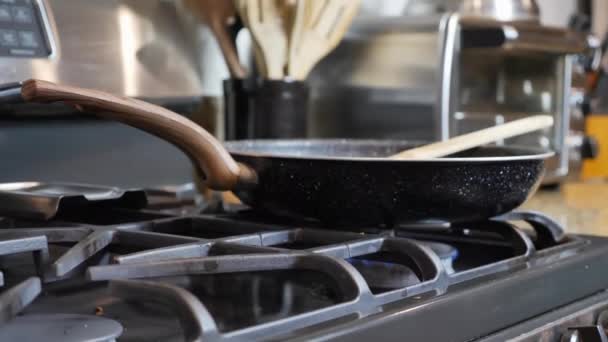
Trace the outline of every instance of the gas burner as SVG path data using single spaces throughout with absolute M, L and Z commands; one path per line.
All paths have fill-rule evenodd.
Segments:
M 426 246 L 432 250 L 440 259 L 446 271 L 446 273 L 450 274 L 454 273 L 453 265 L 454 261 L 458 258 L 459 253 L 457 248 L 451 245 L 444 243 L 425 241 L 421 240 L 420 243 Z
M 394 289 L 406 288 L 420 283 L 421 281 L 412 269 L 400 263 L 362 259 L 352 258 L 347 260 L 363 277 L 370 286 L 371 292 L 385 292 Z
M 21 316 L 16 318 L 11 322 L 0 328 L 0 341 L 37 341 L 60 342 L 114 342 L 121 334 L 123 329 L 121 325 L 116 321 L 105 318 L 90 315 L 60 314 L 55 313 L 53 314 L 36 314 Z

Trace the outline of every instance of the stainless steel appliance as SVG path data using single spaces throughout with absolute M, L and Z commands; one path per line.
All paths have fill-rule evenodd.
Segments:
M 502 21 L 514 22 L 517 21 L 525 21 L 538 23 L 540 18 L 539 7 L 536 0 L 463 0 L 460 6 L 460 12 L 466 16 L 474 16 L 484 18 L 490 18 Z
M 365 232 L 320 228 L 309 223 L 291 220 L 277 221 L 235 206 L 200 214 L 201 207 L 191 207 L 179 193 L 150 190 L 150 207 L 140 211 L 117 206 L 95 205 L 93 201 L 61 211 L 53 221 L 0 218 L 0 340 L 5 341 L 294 341 L 404 341 L 606 341 L 608 305 L 608 238 L 564 234 L 559 224 L 539 213 L 521 212 L 487 221 L 453 224 L 428 222 L 391 228 L 371 227 Z M 100 192 L 101 187 L 48 186 L 44 189 L 67 189 Z M 43 191 L 18 193 L 20 199 L 44 197 Z M 26 199 L 20 213 L 32 212 Z M 59 192 L 53 191 L 45 195 L 55 199 Z
M 552 130 L 513 139 L 503 143 L 533 145 L 553 148 L 558 154 L 550 161 L 545 183 L 559 182 L 568 174 L 570 117 L 572 109 L 578 105 L 571 101 L 574 56 L 587 50 L 585 38 L 572 31 L 542 26 L 538 21 L 538 9 L 533 2 L 522 1 L 522 7 L 512 7 L 513 12 L 496 11 L 496 6 L 507 1 L 465 1 L 460 11 L 443 14 L 412 17 L 393 17 L 363 16 L 355 20 L 349 33 L 337 50 L 322 62 L 311 77 L 313 102 L 310 135 L 324 137 L 401 138 L 420 140 L 439 140 L 488 126 L 534 114 L 549 114 L 554 116 L 556 124 Z M 474 7 L 482 3 L 488 6 Z
M 9 0 L 0 2 L 0 83 L 21 81 L 28 78 L 37 78 L 85 87 L 94 87 L 122 95 L 155 99 L 173 100 L 201 95 L 201 84 L 199 75 L 197 50 L 195 46 L 195 30 L 190 30 L 182 15 L 179 1 L 87 0 Z
M 204 94 L 204 78 L 200 66 L 203 54 L 207 52 L 200 27 L 190 15 L 182 9 L 181 1 L 151 0 L 144 1 L 130 0 L 2 0 L 0 4 L 0 83 L 18 82 L 31 78 L 36 78 L 108 91 L 115 94 L 142 98 L 171 108 L 185 115 L 205 116 L 209 113 L 200 110 L 201 99 Z M 131 186 L 162 183 L 181 183 L 191 179 L 190 163 L 179 151 L 163 141 L 129 128 L 113 123 L 74 116 L 72 110 L 64 106 L 2 105 L 0 109 L 0 155 L 11 161 L 11 168 L 0 168 L 0 179 L 7 181 L 30 179 L 54 181 L 73 181 Z M 125 168 L 107 166 L 130 165 Z

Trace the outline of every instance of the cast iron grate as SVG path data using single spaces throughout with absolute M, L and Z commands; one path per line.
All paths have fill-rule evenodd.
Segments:
M 149 220 L 107 226 L 89 225 L 41 228 L 8 228 L 0 230 L 0 240 L 37 239 L 49 244 L 47 249 L 36 247 L 35 270 L 49 289 L 67 288 L 90 296 L 91 300 L 78 299 L 72 302 L 85 303 L 81 313 L 92 314 L 101 298 L 113 298 L 105 303 L 109 315 L 112 301 L 124 301 L 142 306 L 157 304 L 170 309 L 179 322 L 163 333 L 183 334 L 189 340 L 257 339 L 356 315 L 366 316 L 377 312 L 382 305 L 405 300 L 414 302 L 426 297 L 442 295 L 449 286 L 511 270 L 546 257 L 556 258 L 554 251 L 577 248 L 583 241 L 573 237 L 563 238 L 554 222 L 537 213 L 514 213 L 510 216 L 483 223 L 427 226 L 413 225 L 375 233 L 363 233 L 245 222 L 225 216 L 199 215 L 184 217 L 159 217 Z M 492 249 L 494 257 L 475 262 L 475 247 Z M 529 221 L 536 234 L 526 233 L 512 224 L 512 220 Z M 8 320 L 15 315 L 11 305 L 1 305 L 0 311 Z M 441 244 L 456 247 L 457 253 L 436 253 Z M 131 327 L 124 334 L 132 334 L 138 329 Z M 127 318 L 117 319 L 128 327 Z M 230 309 L 230 303 L 244 309 Z M 25 273 L 22 278 L 32 286 Z M 1 295 L 12 296 L 10 290 Z

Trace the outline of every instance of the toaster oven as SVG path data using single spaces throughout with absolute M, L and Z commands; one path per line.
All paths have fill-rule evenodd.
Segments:
M 555 183 L 567 177 L 571 152 L 569 144 L 571 114 L 576 107 L 572 77 L 575 56 L 586 51 L 585 39 L 575 32 L 564 29 L 544 27 L 535 21 L 510 21 L 463 15 L 457 11 L 445 14 L 416 17 L 379 17 L 367 16 L 357 18 L 340 46 L 317 67 L 311 77 L 312 97 L 310 135 L 318 137 L 394 138 L 427 141 L 443 140 L 453 136 L 531 115 L 546 114 L 554 116 L 555 125 L 552 129 L 511 139 L 498 144 L 534 145 L 555 150 L 557 155 L 548 162 L 545 183 Z

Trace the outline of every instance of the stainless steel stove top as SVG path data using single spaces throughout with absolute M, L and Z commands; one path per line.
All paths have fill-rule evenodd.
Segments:
M 355 232 L 267 218 L 248 211 L 203 213 L 185 209 L 181 200 L 172 205 L 155 203 L 153 209 L 138 210 L 91 206 L 70 209 L 49 222 L 5 218 L 0 221 L 0 267 L 3 285 L 0 295 L 0 340 L 32 340 L 59 341 L 136 341 L 367 340 L 464 341 L 477 340 L 531 340 L 543 333 L 547 341 L 558 341 L 565 334 L 587 341 L 583 336 L 595 327 L 601 313 L 608 310 L 608 238 L 565 235 L 559 225 L 541 213 L 519 212 L 485 222 L 451 224 L 423 221 L 391 229 L 372 228 Z M 596 299 L 593 311 L 586 305 L 582 329 L 567 331 L 579 325 L 542 317 L 563 311 L 561 317 L 576 315 L 575 304 Z

